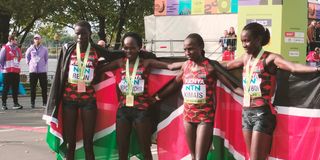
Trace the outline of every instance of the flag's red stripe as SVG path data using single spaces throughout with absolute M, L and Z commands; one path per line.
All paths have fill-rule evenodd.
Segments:
M 224 138 L 226 138 L 229 142 L 234 148 L 237 152 L 243 155 L 246 155 L 245 144 L 243 139 L 242 128 L 242 114 L 241 116 L 242 110 L 242 106 L 238 102 L 233 99 L 233 97 L 222 88 L 217 86 L 216 91 L 216 96 L 217 104 L 215 116 L 215 128 L 219 128 L 221 131 L 225 133 Z
M 171 125 L 169 125 L 158 132 L 157 146 L 158 148 L 158 156 L 159 160 L 177 160 L 182 158 L 189 154 L 188 146 L 187 146 L 184 128 L 183 123 L 182 115 L 181 115 L 172 120 L 170 124 Z
M 284 115 L 278 114 L 277 117 L 277 126 L 274 135 L 272 150 L 271 156 L 283 159 L 306 159 L 313 160 L 320 159 L 320 130 L 319 126 L 320 122 L 320 118 L 313 118 L 293 116 Z

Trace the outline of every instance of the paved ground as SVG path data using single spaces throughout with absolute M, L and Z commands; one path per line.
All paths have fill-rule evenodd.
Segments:
M 37 97 L 36 102 L 36 108 L 31 110 L 30 103 L 30 97 L 19 97 L 19 103 L 25 107 L 21 110 L 12 110 L 13 103 L 12 102 L 12 98 L 9 96 L 7 103 L 9 109 L 5 111 L 0 110 L 0 160 L 55 160 L 55 155 L 48 147 L 45 140 L 46 132 L 47 127 L 45 123 L 42 119 L 44 108 L 41 107 L 42 103 L 41 98 Z M 151 149 L 155 160 L 157 159 L 156 153 L 156 147 L 154 144 Z M 137 160 L 137 158 L 132 158 L 132 160 Z
M 11 97 L 7 101 L 9 110 L 5 111 L 0 110 L 0 159 L 3 160 L 55 160 L 55 154 L 49 150 L 47 146 L 45 141 L 46 125 L 42 119 L 41 120 L 44 109 L 42 107 L 41 99 L 37 100 L 35 109 L 31 109 L 30 104 L 30 97 L 25 97 L 19 98 L 19 103 L 25 107 L 21 110 L 12 110 L 13 102 Z

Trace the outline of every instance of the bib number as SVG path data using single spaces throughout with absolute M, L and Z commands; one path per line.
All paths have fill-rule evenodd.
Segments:
M 133 86 L 132 91 L 133 95 L 143 94 L 144 92 L 144 85 L 145 81 L 142 79 L 135 79 L 133 82 Z M 125 79 L 122 79 L 118 86 L 119 86 L 120 91 L 124 94 L 127 94 L 128 90 L 128 85 Z
M 80 75 L 78 74 L 80 73 L 79 70 L 78 66 L 76 66 L 70 65 L 69 69 L 68 82 L 74 84 L 78 84 L 79 78 Z M 84 78 L 83 80 L 87 86 L 90 84 L 93 79 L 94 73 L 94 69 L 93 69 L 86 67 L 84 73 Z
M 184 98 L 184 102 L 186 103 L 193 104 L 199 104 L 206 103 L 206 85 L 202 84 L 184 84 L 182 88 L 182 94 Z

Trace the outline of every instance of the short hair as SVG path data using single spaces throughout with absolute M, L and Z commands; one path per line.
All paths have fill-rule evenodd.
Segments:
M 91 26 L 89 22 L 82 20 L 78 22 L 74 25 L 77 26 L 84 27 L 88 29 L 90 33 L 92 33 L 91 28 Z
M 204 57 L 205 52 L 204 49 L 204 41 L 202 37 L 200 37 L 202 36 L 196 33 L 192 33 L 190 34 L 185 38 L 188 39 L 188 38 L 194 40 L 195 43 L 199 46 L 202 51 L 201 55 Z
M 193 33 L 189 34 L 186 38 L 187 40 L 188 38 L 194 40 L 197 44 L 203 51 L 204 47 L 204 40 L 203 39 L 199 34 L 195 33 Z
M 12 34 L 13 35 L 9 35 L 8 37 L 8 41 L 15 40 L 16 38 L 16 36 Z
M 126 33 L 123 37 L 121 42 L 123 47 L 125 38 L 129 37 L 133 38 L 136 42 L 140 50 L 142 47 L 142 37 L 137 33 L 133 32 L 130 32 Z
M 243 31 L 249 31 L 252 37 L 255 39 L 261 38 L 261 45 L 264 46 L 268 44 L 270 40 L 270 33 L 268 29 L 261 25 L 262 24 L 257 23 L 253 22 L 255 23 L 250 23 L 246 25 L 243 29 Z

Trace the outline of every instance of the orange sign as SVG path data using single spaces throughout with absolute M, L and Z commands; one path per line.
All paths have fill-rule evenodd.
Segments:
M 167 11 L 167 9 L 166 0 L 155 0 L 154 3 L 155 1 L 154 8 L 154 15 L 159 16 L 165 16 Z
M 217 0 L 205 0 L 205 14 L 213 14 L 217 13 L 217 7 L 218 5 Z

